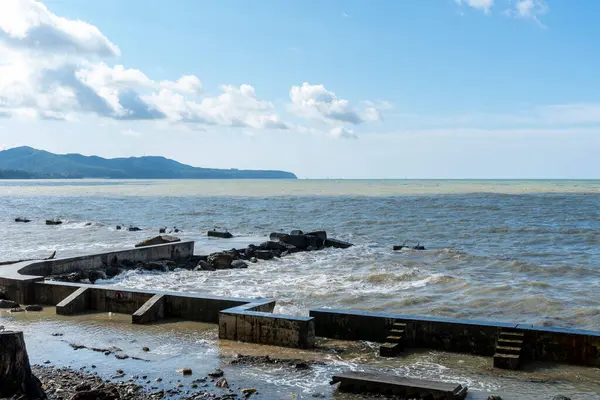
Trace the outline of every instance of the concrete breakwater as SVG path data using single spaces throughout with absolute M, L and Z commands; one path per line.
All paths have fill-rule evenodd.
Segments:
M 276 300 L 238 298 L 136 290 L 78 283 L 44 281 L 47 276 L 93 270 L 125 260 L 137 262 L 151 262 L 169 260 L 176 262 L 193 257 L 194 242 L 177 242 L 166 244 L 72 258 L 26 262 L 5 266 L 0 269 L 0 288 L 9 298 L 22 304 L 56 305 L 57 313 L 67 315 L 89 311 L 97 311 L 130 314 L 133 323 L 144 324 L 170 318 L 176 318 L 219 324 L 219 338 L 290 347 L 309 348 L 314 346 L 316 337 L 334 338 L 345 340 L 364 340 L 385 343 L 396 324 L 403 325 L 402 339 L 404 348 L 421 348 L 490 356 L 501 355 L 503 334 L 509 333 L 519 337 L 521 342 L 516 356 L 519 362 L 538 360 L 589 366 L 600 366 L 600 333 L 568 329 L 560 329 L 512 323 L 487 322 L 345 310 L 313 309 L 308 316 L 272 314 Z

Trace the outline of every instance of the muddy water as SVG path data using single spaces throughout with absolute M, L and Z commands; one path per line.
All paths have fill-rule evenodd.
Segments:
M 132 325 L 128 315 L 100 313 L 68 317 L 55 316 L 53 308 L 48 308 L 42 313 L 27 313 L 11 314 L 5 311 L 0 312 L 0 323 L 7 329 L 24 330 L 32 363 L 42 363 L 47 360 L 53 365 L 81 368 L 98 373 L 107 378 L 114 376 L 118 368 L 126 372 L 125 380 L 138 376 L 137 382 L 152 390 L 175 388 L 181 381 L 189 391 L 193 380 L 202 377 L 217 368 L 224 369 L 226 377 L 236 391 L 248 386 L 259 389 L 260 398 L 289 399 L 313 398 L 313 394 L 321 394 L 330 399 L 356 399 L 365 397 L 339 393 L 327 383 L 333 374 L 349 370 L 376 371 L 404 376 L 467 384 L 471 392 L 468 399 L 484 399 L 491 394 L 500 395 L 507 399 L 530 399 L 551 398 L 560 392 L 574 399 L 600 399 L 600 369 L 540 364 L 528 364 L 523 371 L 513 372 L 492 370 L 490 358 L 417 350 L 409 352 L 400 358 L 382 359 L 377 356 L 378 348 L 375 343 L 320 340 L 316 349 L 311 351 L 248 344 L 218 340 L 217 325 L 174 321 L 147 326 Z M 237 354 L 264 356 L 287 359 L 301 359 L 316 363 L 307 371 L 274 364 L 231 365 Z M 70 343 L 99 348 L 118 348 L 125 354 L 142 360 L 129 359 L 121 360 L 87 349 L 73 350 Z M 175 370 L 188 366 L 194 370 L 193 377 L 182 377 Z M 208 388 L 218 394 L 221 390 L 208 380 Z M 144 352 L 142 347 L 150 347 L 150 352 Z M 159 377 L 164 380 L 159 383 L 154 380 Z M 51 336 L 58 332 L 63 336 Z

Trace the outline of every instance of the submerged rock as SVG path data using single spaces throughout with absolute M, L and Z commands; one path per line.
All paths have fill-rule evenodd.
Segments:
M 27 223 L 31 222 L 31 220 L 27 218 L 23 217 L 17 217 L 16 219 L 15 217 L 15 222 Z
M 53 220 L 47 220 L 45 221 L 46 225 L 59 225 L 63 223 L 61 220 L 55 219 L 51 219 Z
M 141 247 L 157 245 L 170 243 L 179 242 L 181 241 L 181 239 L 177 237 L 168 235 L 160 235 L 143 241 L 136 244 L 135 247 Z
M 354 245 L 350 243 L 336 239 L 327 238 L 325 242 L 325 247 L 331 247 L 343 249 L 346 249 Z
M 0 300 L 0 308 L 5 309 L 19 308 L 19 303 L 16 302 L 11 300 Z
M 226 239 L 233 238 L 233 235 L 229 232 L 224 232 L 213 230 L 209 230 L 207 234 L 207 236 L 212 237 L 222 238 Z
M 43 307 L 40 305 L 29 305 L 25 307 L 25 311 L 32 312 L 38 312 L 43 311 Z
M 141 228 L 134 226 L 129 226 L 128 231 L 133 232 L 137 231 L 141 231 Z

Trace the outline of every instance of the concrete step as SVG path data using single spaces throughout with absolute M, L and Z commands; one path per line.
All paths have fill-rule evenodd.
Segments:
M 400 322 L 394 322 L 393 325 L 393 329 L 402 329 L 406 328 L 406 323 Z
M 496 352 L 502 354 L 520 355 L 521 353 L 521 347 L 502 346 L 498 345 L 497 347 L 496 345 Z
M 391 336 L 387 336 L 386 341 L 386 342 L 395 343 L 402 343 L 404 339 L 403 336 L 389 335 Z
M 392 329 L 389 331 L 390 335 L 398 336 L 403 335 L 404 335 L 404 329 Z
M 505 331 L 501 331 L 500 333 L 500 337 L 503 337 L 509 339 L 517 339 L 525 337 L 523 336 L 525 335 L 521 332 Z
M 496 353 L 493 358 L 493 364 L 494 368 L 506 369 L 511 370 L 517 370 L 520 365 L 520 355 L 508 354 Z
M 513 347 L 522 347 L 523 343 L 523 340 L 517 339 L 508 339 L 500 337 L 498 340 L 497 345 Z
M 379 352 L 381 357 L 395 357 L 399 355 L 404 349 L 401 343 L 393 343 L 385 342 L 387 343 L 383 343 L 380 347 L 380 351 Z

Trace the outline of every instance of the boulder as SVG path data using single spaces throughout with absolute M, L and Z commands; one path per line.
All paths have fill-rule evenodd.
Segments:
M 245 261 L 241 260 L 235 260 L 231 263 L 231 267 L 234 268 L 248 268 L 248 264 Z
M 91 283 L 95 283 L 95 281 L 100 280 L 104 280 L 108 278 L 108 277 L 107 273 L 103 270 L 96 270 L 94 271 L 90 271 L 88 274 L 88 278 Z
M 327 235 L 326 231 L 314 231 L 312 232 L 306 234 L 308 235 L 317 237 L 324 241 L 327 240 Z
M 62 221 L 60 220 L 55 219 L 51 220 L 47 220 L 45 221 L 46 225 L 58 225 L 62 224 Z
M 19 308 L 19 304 L 16 302 L 9 300 L 0 300 L 0 308 L 5 309 Z
M 105 273 L 108 278 L 112 278 L 118 275 L 122 272 L 122 269 L 117 266 L 110 266 L 106 268 Z
M 117 225 L 116 228 L 116 230 L 120 230 L 123 228 L 119 225 Z
M 137 231 L 141 231 L 141 228 L 134 226 L 129 226 L 128 231 L 133 232 Z
M 283 236 L 287 236 L 287 234 L 279 232 L 274 232 L 269 235 L 270 240 L 274 241 L 281 240 L 279 239 Z
M 167 228 L 163 227 L 164 228 L 159 228 L 159 233 L 163 234 L 166 233 Z
M 181 241 L 181 239 L 177 237 L 166 235 L 160 235 L 143 241 L 136 244 L 135 247 L 141 247 L 157 245 L 170 243 L 179 242 Z
M 417 244 L 417 245 L 412 247 L 412 249 L 417 250 L 425 250 L 425 247 L 423 245 Z
M 325 242 L 325 247 L 332 247 L 336 248 L 345 249 L 350 247 L 354 245 L 350 243 L 336 239 L 334 239 L 328 238 Z
M 393 251 L 399 251 L 403 249 L 403 248 L 407 246 L 403 245 L 394 245 L 393 247 Z
M 229 388 L 229 385 L 226 379 L 224 378 L 220 378 L 215 384 L 217 387 L 222 388 Z
M 224 238 L 225 239 L 233 238 L 233 236 L 232 234 L 228 232 L 224 232 L 213 230 L 209 230 L 207 234 L 210 237 Z
M 266 260 L 272 259 L 275 255 L 274 255 L 273 251 L 269 250 L 258 250 L 255 252 L 255 256 L 257 259 Z
M 301 230 L 293 230 L 289 233 L 292 235 L 296 235 L 295 236 L 299 235 L 303 235 L 305 233 Z
M 17 217 L 16 219 L 15 217 L 15 222 L 27 223 L 31 222 L 31 220 L 27 218 L 21 217 Z
M 39 312 L 43 310 L 43 307 L 40 305 L 29 305 L 25 307 L 25 311 L 32 312 Z
M 326 238 L 325 240 L 319 237 L 311 235 L 306 235 L 306 240 L 307 248 L 309 248 L 312 250 L 320 249 L 324 247 Z
M 177 373 L 179 373 L 185 376 L 193 375 L 192 374 L 192 369 L 190 368 L 183 368 L 178 370 L 177 369 Z
M 217 270 L 208 262 L 203 260 L 200 260 L 197 265 L 194 269 L 194 271 L 213 271 Z
M 231 268 L 231 263 L 233 262 L 234 258 L 232 255 L 225 252 L 221 252 L 219 253 L 214 253 L 209 255 L 207 260 L 214 268 L 219 269 L 226 269 Z
M 307 240 L 305 235 L 287 235 L 280 237 L 280 241 L 292 245 L 297 248 L 302 250 L 306 249 L 307 245 Z
M 272 241 L 268 241 L 263 243 L 259 246 L 260 251 L 261 250 L 276 250 L 283 251 L 287 250 L 287 246 L 292 246 L 285 243 Z

